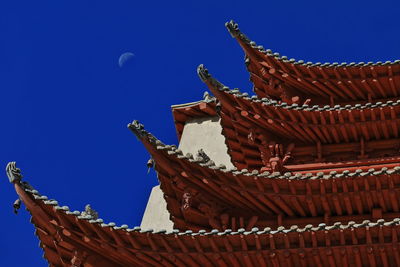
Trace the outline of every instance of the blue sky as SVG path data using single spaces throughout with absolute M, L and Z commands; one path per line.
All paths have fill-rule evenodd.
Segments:
M 43 194 L 74 210 L 81 210 L 89 202 L 104 220 L 132 226 L 139 225 L 151 187 L 157 183 L 155 173 L 146 174 L 147 152 L 125 126 L 134 119 L 138 119 L 153 133 L 166 143 L 177 143 L 170 105 L 200 100 L 206 88 L 196 76 L 196 67 L 202 63 L 224 84 L 250 92 L 251 88 L 243 61 L 243 52 L 224 27 L 225 22 L 232 19 L 238 22 L 241 30 L 257 43 L 289 57 L 316 62 L 386 61 L 400 58 L 399 4 L 394 1 L 216 1 L 0 1 L 0 168 L 5 168 L 7 161 L 17 161 L 26 179 Z M 0 181 L 0 266 L 46 266 L 27 212 L 22 208 L 16 217 L 11 210 L 16 196 L 3 171 Z M 118 56 L 128 50 L 136 56 L 121 69 L 118 65 Z

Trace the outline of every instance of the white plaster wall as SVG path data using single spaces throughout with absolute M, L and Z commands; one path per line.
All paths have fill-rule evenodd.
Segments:
M 179 149 L 181 149 L 184 154 L 190 153 L 196 156 L 198 150 L 201 149 L 214 161 L 216 165 L 223 164 L 229 169 L 234 167 L 231 161 L 225 142 L 225 138 L 222 134 L 222 129 L 219 117 L 207 117 L 205 118 L 199 118 L 191 120 L 186 123 L 180 140 Z
M 163 229 L 169 231 L 173 230 L 173 222 L 169 219 L 170 214 L 167 210 L 166 200 L 163 198 L 163 194 L 159 185 L 154 187 L 153 187 L 144 213 L 140 227 L 144 229 L 162 230 Z
M 214 161 L 216 165 L 223 164 L 229 169 L 234 167 L 229 156 L 225 142 L 225 138 L 222 134 L 222 130 L 219 117 L 208 117 L 206 118 L 198 118 L 186 122 L 180 141 L 179 148 L 185 154 L 190 153 L 196 156 L 198 150 L 201 149 Z M 142 219 L 141 226 L 142 229 L 165 230 L 169 231 L 173 229 L 173 224 L 169 217 L 169 213 L 166 207 L 166 202 L 163 197 L 163 194 L 159 186 L 155 186 L 152 190 Z

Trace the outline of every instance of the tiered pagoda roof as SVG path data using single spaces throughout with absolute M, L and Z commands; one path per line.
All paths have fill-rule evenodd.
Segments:
M 399 266 L 400 208 L 400 154 L 399 125 L 400 61 L 380 63 L 320 64 L 291 60 L 258 46 L 243 34 L 233 21 L 225 25 L 245 51 L 247 65 L 256 95 L 251 96 L 236 89 L 231 90 L 209 74 L 202 64 L 198 69 L 198 74 L 214 96 L 205 93 L 204 100 L 172 107 L 178 138 L 182 136 L 186 124 L 194 119 L 218 117 L 233 166 L 217 165 L 200 147 L 198 155 L 185 154 L 175 145 L 166 145 L 149 132 L 137 120 L 127 125 L 151 154 L 170 217 L 176 230 L 168 231 L 156 231 L 103 222 L 94 211 L 70 211 L 67 206 L 59 206 L 57 201 L 48 199 L 22 180 L 20 170 L 11 162 L 7 167 L 7 174 L 18 195 L 29 211 L 46 258 L 51 266 L 310 266 Z
M 130 228 L 126 225 L 117 226 L 114 222 L 106 223 L 101 219 L 78 211 L 70 211 L 67 206 L 60 206 L 56 200 L 50 200 L 31 187 L 28 183 L 22 181 L 14 164 L 10 164 L 8 171 L 14 173 L 9 177 L 17 193 L 24 203 L 32 216 L 32 222 L 36 228 L 36 234 L 41 241 L 40 245 L 44 251 L 44 256 L 51 266 L 94 266 L 99 267 L 120 266 L 260 266 L 400 266 L 399 245 L 400 219 L 370 221 L 342 223 L 310 225 L 303 227 L 293 226 L 289 228 L 279 227 L 275 230 L 268 228 L 261 230 L 254 228 L 248 231 L 242 228 L 235 231 L 228 229 L 221 231 L 216 230 L 184 231 L 175 230 L 171 232 L 143 230 L 138 227 Z

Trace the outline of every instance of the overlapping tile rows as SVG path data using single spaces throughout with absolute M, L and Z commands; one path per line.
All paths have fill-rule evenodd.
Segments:
M 380 63 L 306 63 L 285 57 L 257 45 L 240 32 L 237 24 L 231 21 L 226 24 L 229 31 L 239 42 L 246 54 L 246 62 L 257 96 L 230 89 L 212 77 L 202 65 L 198 69 L 198 74 L 216 97 L 205 93 L 202 101 L 172 106 L 173 115 L 179 140 L 185 124 L 193 119 L 219 116 L 228 150 L 235 167 L 230 169 L 223 165 L 217 165 L 205 153 L 185 154 L 174 145 L 166 145 L 150 133 L 136 120 L 127 126 L 144 145 L 151 155 L 175 230 L 168 232 L 164 230 L 156 231 L 103 222 L 94 210 L 74 211 L 43 195 L 22 180 L 22 175 L 14 162 L 7 165 L 7 174 L 18 195 L 30 213 L 47 260 L 51 266 L 318 266 L 400 266 L 399 242 L 400 226 L 400 156 L 399 127 L 400 61 Z
M 295 224 L 302 226 L 310 223 L 344 221 L 354 220 L 358 222 L 375 217 L 391 219 L 399 216 L 400 169 L 397 162 L 390 165 L 374 169 L 373 166 L 359 166 L 355 169 L 312 173 L 274 173 L 233 169 L 228 171 L 224 165 L 216 166 L 212 160 L 205 162 L 202 158 L 194 157 L 190 154 L 184 155 L 176 146 L 166 145 L 145 130 L 141 123 L 134 121 L 129 127 L 141 140 L 156 162 L 156 169 L 171 217 L 177 227 L 183 229 L 222 228 L 227 227 L 236 229 L 242 227 L 249 229 L 255 226 L 266 227 L 264 226 L 277 227 L 281 225 L 289 226 Z M 184 194 L 188 191 L 194 191 L 189 210 L 182 210 Z M 212 207 L 217 211 L 214 218 L 207 212 Z M 222 212 L 225 216 L 219 217 Z
M 50 266 L 213 266 L 376 266 L 398 266 L 400 262 L 399 248 L 400 218 L 387 221 L 381 219 L 374 222 L 366 220 L 360 223 L 351 222 L 347 223 L 308 225 L 302 228 L 295 225 L 289 228 L 281 227 L 276 229 L 266 228 L 262 230 L 254 227 L 250 230 L 240 229 L 236 231 L 229 229 L 222 231 L 215 230 L 185 231 L 174 230 L 170 232 L 162 231 L 143 230 L 138 227 L 130 228 L 126 225 L 118 226 L 114 223 L 104 223 L 102 219 L 93 218 L 78 211 L 70 211 L 67 206 L 59 206 L 57 201 L 48 199 L 30 186 L 20 181 L 13 181 L 17 192 L 32 215 L 32 221 L 36 228 L 36 232 L 41 241 L 40 245 L 43 249 Z
M 220 102 L 222 107 L 220 114 L 225 137 L 233 161 L 241 167 L 251 169 L 259 169 L 263 164 L 259 150 L 261 140 L 254 139 L 266 139 L 270 142 L 278 141 L 287 145 L 293 142 L 296 146 L 291 153 L 292 157 L 289 164 L 299 164 L 317 160 L 322 163 L 322 158 L 331 162 L 342 162 L 346 160 L 352 160 L 363 157 L 372 159 L 396 156 L 400 148 L 399 137 L 400 120 L 398 116 L 400 109 L 400 100 L 372 103 L 350 105 L 320 106 L 316 105 L 312 106 L 306 105 L 290 104 L 266 98 L 261 99 L 256 96 L 251 97 L 246 93 L 242 93 L 237 89 L 230 89 L 212 77 L 201 64 L 198 71 L 200 76 Z M 252 134 L 253 140 L 248 139 Z
M 300 96 L 304 102 L 308 97 L 318 103 L 323 102 L 326 98 L 326 103 L 330 104 L 335 103 L 340 103 L 352 101 L 380 101 L 381 99 L 394 98 L 400 96 L 400 60 L 382 62 L 336 63 L 314 63 L 301 60 L 290 59 L 263 47 L 258 45 L 239 30 L 238 26 L 235 22 L 231 21 L 225 24 L 232 36 L 236 38 L 246 53 L 246 64 L 251 76 L 251 79 L 255 86 L 255 92 L 262 97 L 275 95 L 278 99 L 281 95 L 276 95 L 276 91 L 282 89 L 289 96 Z

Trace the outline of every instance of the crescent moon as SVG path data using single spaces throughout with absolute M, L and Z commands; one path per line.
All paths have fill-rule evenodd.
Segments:
M 133 57 L 134 57 L 134 54 L 130 52 L 126 52 L 122 54 L 121 55 L 119 58 L 118 63 L 119 67 L 123 67 L 125 63 Z

